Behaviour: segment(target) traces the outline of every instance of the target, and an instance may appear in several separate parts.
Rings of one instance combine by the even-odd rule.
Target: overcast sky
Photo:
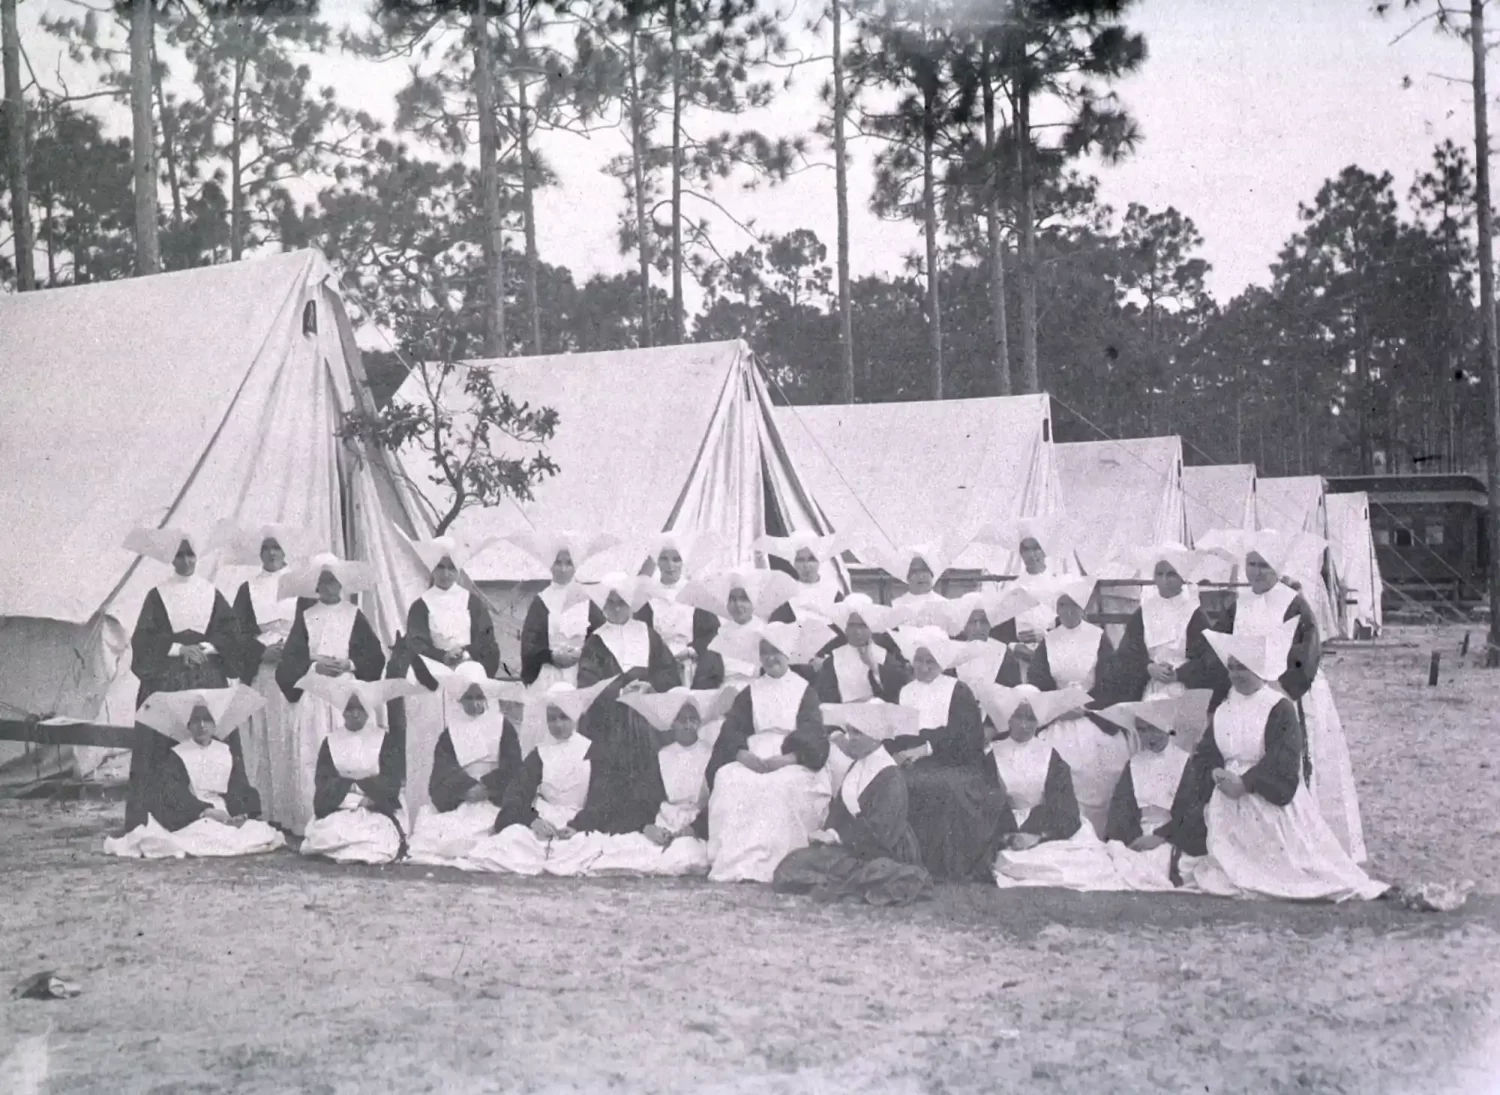
[[[1400,196],[1445,136],[1471,145],[1472,109],[1468,88],[1445,79],[1464,75],[1467,47],[1424,26],[1392,45],[1411,17],[1377,18],[1368,0],[1142,0],[1128,22],[1147,38],[1149,57],[1141,72],[1115,88],[1145,133],[1139,152],[1122,166],[1097,167],[1103,199],[1121,211],[1133,200],[1156,210],[1172,205],[1194,220],[1205,238],[1204,256],[1213,264],[1208,287],[1222,300],[1268,277],[1268,265],[1296,226],[1297,203],[1311,200],[1323,180],[1350,164],[1393,172]],[[621,134],[603,133],[592,138],[552,137],[542,146],[561,183],[538,196],[539,247],[545,260],[570,267],[580,282],[592,272],[625,270],[631,263],[616,252],[616,214],[623,200],[617,182],[599,173],[604,162],[625,148]],[[813,167],[782,186],[748,193],[726,183],[716,195],[739,218],[771,232],[812,227],[833,252],[835,228],[832,170]],[[896,271],[921,242],[915,226],[882,222],[867,211],[873,147],[857,142],[851,183],[852,247],[854,273]],[[315,62],[318,79],[335,84],[344,101],[389,119],[393,93],[406,79],[402,66],[335,57]],[[820,110],[816,91],[825,78],[824,66],[803,68],[775,106],[748,121],[771,133],[806,133]],[[35,27],[41,13],[78,10],[65,0],[22,0],[22,35],[37,71],[49,74],[57,62],[57,47]],[[716,244],[726,253],[752,242],[721,215],[700,207],[714,221]],[[785,27],[800,29],[822,0],[779,0]],[[350,0],[324,0],[331,20],[344,23],[363,8]],[[126,133],[129,119],[120,111],[113,127]],[[823,149],[813,148],[811,159],[829,160]]]

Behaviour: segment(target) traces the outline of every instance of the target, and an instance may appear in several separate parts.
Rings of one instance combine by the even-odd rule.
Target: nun
[[[317,751],[314,780],[313,820],[308,823],[299,850],[302,855],[326,858],[341,863],[387,864],[404,857],[406,850],[406,821],[402,790],[405,779],[405,751],[399,734],[387,732],[378,725],[378,717],[388,703],[409,693],[413,686],[401,679],[363,681],[348,674],[328,676],[313,669],[299,684],[308,695],[301,702],[325,710],[340,723],[325,735]]]
[[[706,841],[708,790],[705,773],[712,754],[712,742],[735,694],[735,688],[700,690],[676,688],[664,693],[636,693],[622,697],[621,703],[633,709],[659,732],[661,744],[657,756],[665,796],[653,821],[638,832],[596,837],[602,852],[591,868],[594,875],[615,874],[676,877],[706,874],[710,866]]]
[[[619,544],[618,538],[608,535],[586,536],[566,531],[550,533],[532,531],[510,534],[504,538],[550,570],[550,583],[531,600],[521,631],[521,681],[544,692],[555,680],[576,683],[578,662],[585,639],[604,620],[598,609],[575,585],[576,571],[587,561]]]
[[[773,874],[773,889],[786,893],[811,893],[823,901],[854,897],[874,905],[904,905],[930,893],[932,879],[922,864],[920,844],[908,820],[905,776],[884,745],[890,735],[914,732],[917,722],[911,710],[884,704],[825,705],[822,711],[829,724],[839,727],[830,733],[832,744],[850,759],[849,769],[837,793],[833,796],[824,827],[810,835],[810,845],[785,855]]]
[[[1024,591],[1036,599],[1036,603],[999,627],[994,637],[1011,644],[1019,660],[1027,662],[1041,638],[1056,624],[1055,607],[1057,581],[1066,576],[1064,563],[1069,551],[1064,545],[1057,520],[1050,517],[1024,517],[1008,528],[982,530],[976,538],[980,542],[1000,547],[1008,553],[1007,566],[1013,566],[1019,560],[1019,575],[1007,588]]]
[[[409,606],[406,619],[406,637],[414,654],[439,662],[451,668],[465,661],[478,662],[487,677],[494,677],[499,669],[500,655],[490,610],[482,597],[459,583],[461,571],[472,554],[452,536],[411,541],[411,545],[430,575],[430,587]]]
[[[1130,756],[1129,742],[1119,727],[1093,719],[1088,709],[1112,703],[1109,687],[1113,652],[1103,629],[1084,620],[1084,609],[1092,597],[1097,582],[1092,578],[1061,579],[1056,586],[1055,608],[1059,623],[1039,643],[1029,671],[1027,681],[1045,693],[1074,688],[1089,695],[1085,704],[1052,722],[1041,734],[1069,765],[1080,810],[1096,836],[1105,830],[1111,793]]]
[[[1174,543],[1138,555],[1143,567],[1127,566],[1133,571],[1148,570],[1154,587],[1143,592],[1140,605],[1127,622],[1114,662],[1115,685],[1112,691],[1116,696],[1137,699],[1179,695],[1187,690],[1214,687],[1217,664],[1202,635],[1210,623],[1200,605],[1197,587],[1191,584],[1210,559]]]
[[[1240,587],[1223,629],[1241,635],[1270,634],[1283,622],[1297,620],[1286,670],[1271,685],[1292,701],[1302,722],[1306,741],[1306,780],[1322,815],[1347,853],[1359,864],[1367,858],[1359,806],[1347,742],[1328,679],[1321,670],[1322,650],[1315,614],[1307,599],[1283,578],[1288,562],[1298,550],[1321,550],[1324,542],[1307,534],[1287,535],[1266,531],[1228,534],[1210,531],[1204,542],[1239,550],[1245,561],[1244,574],[1249,587]],[[1219,696],[1227,695],[1230,683],[1220,675]]]
[[[939,543],[922,544],[896,550],[887,550],[877,545],[869,545],[861,553],[862,558],[867,558],[893,578],[905,584],[905,591],[893,599],[892,606],[912,612],[930,604],[943,604],[947,599],[935,589],[936,583],[951,567],[951,561],[967,546],[949,538]]]
[[[440,674],[446,716],[445,727],[435,743],[428,784],[428,802],[419,808],[413,826],[407,857],[416,864],[461,866],[474,845],[492,832],[507,788],[522,766],[522,756],[517,731],[502,709],[506,703],[518,703],[524,686],[492,680],[477,661],[466,661],[445,672],[435,664],[431,670]]]
[[[827,626],[769,623],[730,638],[721,633],[713,642],[726,656],[740,660],[759,657],[762,673],[737,695],[723,724],[705,775],[709,786],[708,832],[710,880],[771,882],[776,867],[787,854],[808,845],[810,834],[822,827],[834,787],[829,765],[829,747],[815,690],[789,667],[799,658],[808,657],[822,645]]]
[[[230,605],[211,583],[197,575],[198,539],[182,528],[137,528],[130,533],[123,546],[128,550],[171,566],[173,573],[146,593],[131,640],[132,656],[131,668],[139,680],[136,703],[138,707],[155,692],[227,687],[237,653],[237,637]],[[131,757],[126,819],[127,831],[145,823],[147,817],[146,794],[153,781],[154,766],[172,747],[172,739],[149,729],[141,731]]]
[[[242,683],[254,689],[264,702],[241,732],[247,775],[261,795],[265,818],[271,823],[291,830],[303,815],[298,814],[305,767],[295,741],[291,707],[274,676],[296,617],[297,598],[282,596],[279,587],[291,554],[301,552],[308,540],[307,533],[281,525],[269,524],[241,528],[222,522],[215,538],[225,547],[221,562],[237,565],[259,565],[259,571],[239,585],[232,609],[240,641],[236,674]]]
[[[273,851],[285,845],[283,835],[259,819],[261,797],[247,779],[238,730],[264,701],[253,691],[238,684],[230,688],[155,693],[141,706],[136,721],[176,741],[154,770],[147,796],[148,814],[146,822],[117,839],[104,840],[106,854],[132,858],[165,858],[242,856]]]
[[[693,687],[700,690],[729,685],[744,686],[760,674],[760,663],[754,638],[746,638],[762,623],[768,622],[797,595],[797,581],[779,571],[745,568],[714,572],[688,583],[679,596],[679,602],[712,614],[719,620],[714,639],[723,638],[723,644],[711,640],[696,663]],[[737,657],[728,650],[748,651],[751,657]]]
[[[828,621],[831,608],[845,596],[834,564],[843,547],[841,538],[836,535],[825,535],[803,532],[784,536],[763,535],[754,542],[753,547],[794,572],[797,585],[793,594],[774,616],[775,622],[812,621]]]
[[[1184,853],[1207,857],[1182,874],[1184,883],[1208,894],[1235,897],[1267,897],[1301,901],[1371,899],[1381,896],[1389,886],[1368,877],[1345,851],[1319,811],[1304,780],[1304,732],[1293,703],[1271,685],[1287,671],[1288,653],[1294,648],[1301,619],[1293,618],[1272,626],[1276,629],[1252,635],[1207,631],[1206,638],[1231,680],[1231,691],[1214,712],[1211,725],[1198,744],[1185,771],[1164,837]]]
[[[815,674],[814,685],[819,701],[824,704],[866,703],[875,700],[887,703],[898,703],[901,691],[911,678],[910,669],[889,634],[904,618],[905,614],[899,610],[877,604],[865,594],[852,594],[829,609],[829,623],[839,633]]]
[[[1066,840],[1078,833],[1082,824],[1068,763],[1038,733],[1056,719],[1086,701],[1086,694],[1075,688],[1047,694],[1028,684],[1010,688],[992,685],[977,689],[977,695],[998,734],[986,749],[986,774],[993,785],[1005,789],[1011,814],[1003,845],[1015,851],[1027,850],[1043,842]]]
[[[1036,604],[1036,598],[1024,590],[993,591],[980,589],[918,613],[912,622],[942,627],[956,639],[968,646],[953,672],[966,683],[981,681],[1012,686],[1022,683],[1027,667],[1011,650],[1010,644],[993,637],[1001,627]]]
[[[528,690],[523,701],[530,715],[538,708],[547,725],[547,736],[526,756],[519,774],[509,783],[491,835],[475,844],[464,863],[471,870],[534,876],[545,874],[567,877],[585,875],[602,851],[588,836],[603,821],[598,806],[601,774],[594,761],[598,746],[578,731],[581,721],[612,682],[603,680],[582,689],[557,680],[546,691]]]
[[[341,711],[324,702],[302,703],[303,683],[310,674],[325,678],[374,682],[381,679],[385,666],[385,651],[362,610],[345,597],[374,589],[374,571],[366,564],[343,561],[331,554],[319,554],[303,566],[285,572],[278,587],[281,595],[299,598],[297,612],[276,670],[276,679],[288,703],[292,705],[290,743],[296,751],[302,781],[295,811],[285,826],[299,834],[313,817],[315,760],[325,735],[343,723]],[[376,710],[366,710],[367,717],[376,717]]]
[[[649,565],[654,572],[655,582],[650,585],[648,598],[636,617],[656,631],[673,655],[679,665],[679,683],[692,686],[703,653],[718,631],[719,621],[716,614],[680,601],[679,596],[687,584],[685,579],[689,569],[696,571],[703,558],[714,550],[717,540],[709,534],[689,534],[670,532],[659,533],[651,542]]]
[[[909,817],[922,851],[922,861],[934,879],[945,881],[986,880],[996,849],[996,835],[1004,823],[1007,806],[1004,792],[986,777],[984,717],[971,686],[947,672],[973,648],[951,639],[942,627],[900,627],[891,633],[913,671],[913,678],[901,690],[898,704],[915,712],[917,731],[889,737],[884,746],[903,762],[909,796]]]

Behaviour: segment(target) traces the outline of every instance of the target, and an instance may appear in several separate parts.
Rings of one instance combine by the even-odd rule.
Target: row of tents
[[[419,453],[395,455],[336,440],[341,414],[374,408],[337,276],[320,253],[301,251],[202,269],[0,298],[0,463],[10,476],[0,506],[8,546],[0,555],[0,719],[45,716],[130,725],[136,682],[129,670],[129,635],[145,593],[163,574],[121,547],[128,530],[142,524],[208,528],[221,519],[286,522],[314,531],[329,550],[374,563],[383,581],[362,604],[384,641],[392,641],[427,577],[406,538],[427,532],[447,500]],[[560,423],[546,450],[561,472],[537,486],[533,500],[466,512],[452,531],[472,541],[534,527],[596,529],[630,540],[666,529],[714,531],[726,564],[756,563],[752,543],[763,533],[839,531],[853,542],[905,546],[1032,516],[1065,515],[1075,552],[1068,564],[1086,572],[1118,547],[1192,541],[1212,527],[1306,529],[1335,545],[1321,557],[1302,561],[1300,576],[1329,638],[1380,626],[1380,585],[1364,496],[1326,494],[1322,478],[1258,479],[1252,466],[1185,467],[1179,437],[1056,443],[1049,396],[829,406],[778,406],[747,345],[737,341],[468,363],[520,402],[556,408]],[[493,603],[511,666],[526,601],[542,576],[533,560],[500,543],[473,559],[467,573]],[[1015,561],[974,546],[955,562],[973,576],[1014,573]],[[215,573],[211,557],[201,571],[231,592],[247,574]],[[641,560],[604,556],[597,569],[635,569]],[[850,556],[853,585],[875,579]],[[424,399],[413,376],[396,399]],[[462,415],[454,382],[446,409]]]

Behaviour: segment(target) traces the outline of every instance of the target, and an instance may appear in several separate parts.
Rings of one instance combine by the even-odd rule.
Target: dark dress
[[[898,703],[901,689],[912,679],[911,669],[898,654],[894,654],[883,646],[885,656],[877,671],[866,671],[866,678],[872,694],[888,703]],[[848,646],[847,640],[837,638],[823,651],[825,659],[815,673],[812,683],[821,703],[835,704],[860,701],[865,697],[843,698],[835,663],[835,652]]]
[[[1149,670],[1150,654],[1145,642],[1143,609],[1137,608],[1127,623],[1118,649],[1113,656],[1111,670],[1112,682],[1108,690],[1118,703],[1141,699],[1150,682]],[[1177,669],[1176,679],[1188,689],[1213,689],[1218,681],[1217,659],[1203,635],[1210,624],[1200,607],[1191,614],[1187,628],[1186,662]]]
[[[160,593],[154,587],[145,597],[131,640],[132,654],[131,670],[139,677],[137,708],[154,692],[225,688],[239,662],[239,636],[230,606],[221,593],[215,592],[207,630],[175,630]],[[146,822],[155,769],[176,744],[172,739],[138,723],[130,764],[125,826],[128,831]],[[173,644],[191,645],[206,642],[214,646],[216,653],[208,655],[202,665],[189,665],[182,656],[169,653]]]
[[[617,782],[618,771],[611,768],[604,743],[594,741],[585,756],[590,764],[590,781],[584,805],[567,826],[575,832],[599,832],[613,834],[638,832],[654,821],[660,802],[644,820],[642,799]],[[538,815],[534,805],[545,774],[544,764],[540,751],[533,749],[507,787],[492,832],[499,833],[513,825],[530,826]],[[656,778],[660,782],[659,767]]]
[[[929,893],[933,879],[922,865],[921,848],[908,820],[908,798],[905,778],[900,768],[892,765],[878,773],[860,792],[858,817],[852,814],[838,793],[831,802],[826,828],[838,833],[839,845],[814,845],[789,853],[775,869],[772,888],[784,893],[812,893],[818,900],[836,900],[852,895],[874,905],[906,904]]]
[[[1313,775],[1313,764],[1310,751],[1307,747],[1307,729],[1302,704],[1317,675],[1321,660],[1321,643],[1315,615],[1309,603],[1300,592],[1295,594],[1283,616],[1283,621],[1298,620],[1287,662],[1288,668],[1278,679],[1279,686],[1292,703],[1299,722],[1303,746],[1303,779],[1310,783]],[[1215,659],[1211,686],[1214,692],[1209,709],[1215,711],[1228,695],[1231,687],[1227,669]],[[1231,604],[1225,618],[1224,630],[1233,634],[1238,607],[1236,602]]]
[[[298,703],[302,696],[302,690],[296,687],[313,665],[305,616],[306,611],[320,602],[304,599],[299,602],[295,620],[284,647],[282,657],[276,668],[276,680],[289,703]],[[384,650],[362,610],[358,610],[351,630],[345,657],[354,664],[354,676],[361,681],[381,680],[386,661]]]
[[[175,751],[175,741],[154,770],[149,800],[149,814],[166,830],[176,832],[197,820],[213,806],[194,797],[187,768]],[[248,782],[243,762],[238,732],[234,731],[224,740],[232,755],[232,767],[224,799],[226,812],[232,817],[259,817],[261,807],[259,794]]]
[[[1071,772],[1066,762],[1054,749],[1045,779],[1042,801],[1030,811],[1024,823],[1016,829],[1013,814],[1009,809],[1010,825],[1006,834],[1017,831],[1041,837],[1043,842],[1068,839],[1076,834],[1082,823],[1081,815],[1073,788]],[[986,753],[985,776],[995,786],[1004,787],[993,756]]]
[[[521,681],[529,686],[536,681],[544,665],[552,664],[552,653],[550,645],[550,612],[545,602],[539,595],[533,597],[523,623],[520,640],[521,654]],[[591,636],[605,621],[602,611],[590,602],[588,610],[588,623],[587,634]]]
[[[494,678],[499,671],[500,653],[490,610],[481,597],[471,591],[468,598],[468,611],[470,622],[470,638],[467,647],[469,656],[483,667],[487,676]],[[419,597],[409,607],[406,623],[406,638],[412,653],[438,661],[442,661],[442,652],[435,646],[431,636],[428,605]]]
[[[428,784],[429,798],[434,809],[441,813],[448,812],[463,804],[474,787],[481,784],[485,787],[487,800],[495,806],[501,806],[508,786],[522,765],[519,738],[508,718],[504,723],[498,751],[499,762],[496,767],[479,779],[474,778],[458,762],[449,732],[445,728],[435,746],[433,764]]]
[[[314,816],[321,820],[337,811],[350,791],[356,787],[368,800],[367,808],[388,818],[395,827],[400,838],[399,858],[406,853],[406,834],[399,820],[401,807],[400,797],[405,778],[405,756],[404,741],[399,734],[385,733],[379,756],[379,770],[375,775],[358,780],[349,779],[340,773],[334,761],[327,740],[320,745],[315,772]]]

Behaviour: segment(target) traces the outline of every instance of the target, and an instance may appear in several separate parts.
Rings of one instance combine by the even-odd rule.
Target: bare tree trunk
[[[1015,93],[1015,126],[1018,168],[1018,199],[1017,206],[1023,376],[1022,386],[1025,392],[1034,393],[1040,390],[1037,350],[1037,269],[1033,182],[1032,178],[1030,122],[1030,91],[1021,85]]]
[[[4,113],[6,122],[14,246],[18,293],[35,289],[34,254],[34,237],[31,216],[28,171],[28,143],[27,116],[20,75],[20,50],[16,0],[0,0],[0,60],[4,69]]]
[[[519,144],[521,157],[523,209],[527,272],[526,281],[527,301],[531,330],[532,352],[538,355],[544,353],[539,302],[539,260],[535,213],[533,168],[530,141],[531,122],[528,99],[528,76],[530,63],[526,37],[527,7],[523,2],[519,7],[517,38],[517,49],[522,70],[518,75]]]
[[[842,0],[831,0],[833,44],[833,76],[834,98],[833,139],[834,143],[837,234],[837,264],[840,350],[841,356],[842,400],[846,403],[854,403],[856,390],[852,337],[852,308],[851,295],[846,123],[847,103],[842,42]]]
[[[944,399],[942,341],[934,167],[934,109],[930,99],[924,104],[923,135],[923,203],[927,274],[927,304],[932,390],[932,398],[939,400]]]
[[[644,160],[646,154],[644,126],[644,108],[641,98],[637,51],[637,32],[633,27],[629,37],[629,52],[631,99],[632,160],[638,243],[639,268],[641,287],[642,346],[653,346],[650,286],[651,237],[648,231],[646,207]]]
[[[1490,148],[1488,131],[1486,49],[1484,22],[1485,0],[1470,0],[1470,35],[1473,69],[1476,158],[1476,200],[1478,219],[1480,283],[1480,304],[1482,312],[1481,346],[1487,386],[1487,419],[1485,433],[1488,462],[1488,489],[1490,634],[1485,665],[1493,668],[1500,664],[1500,356],[1497,352],[1497,328],[1489,164]]]
[[[682,122],[682,96],[679,29],[678,24],[680,8],[677,0],[668,0],[672,79],[672,151],[671,204],[672,230],[672,316],[671,329],[673,341],[680,344],[684,339],[683,256],[682,237],[682,183],[683,161]]]
[[[164,94],[160,67],[153,62],[153,79],[156,108],[159,116],[162,130],[162,149],[172,205],[172,226],[179,230],[183,227],[184,215],[180,172],[177,160],[177,128],[176,119],[168,109]]]
[[[231,177],[231,208],[230,241],[231,261],[238,261],[243,257],[245,229],[245,206],[243,186],[242,119],[243,85],[245,70],[245,60],[236,58],[231,101],[230,159]]]
[[[154,0],[131,0],[131,75],[133,182],[135,202],[135,266],[137,277],[158,273],[161,267],[157,217],[156,164],[153,112]]]
[[[995,89],[990,74],[986,70],[983,86],[983,107],[986,162],[990,170],[986,207],[987,244],[989,249],[993,367],[995,372],[997,395],[1011,396],[1012,388],[1009,360],[1007,303],[1006,298],[1004,244],[1000,220],[1000,184],[996,122],[996,102]],[[988,70],[989,59],[986,55],[983,62]]]
[[[479,123],[480,176],[484,219],[483,250],[485,269],[484,351],[487,357],[506,357],[505,306],[505,287],[502,213],[497,159],[498,151],[495,112],[495,101],[488,21],[487,0],[475,0],[473,23],[474,31],[475,94]]]

